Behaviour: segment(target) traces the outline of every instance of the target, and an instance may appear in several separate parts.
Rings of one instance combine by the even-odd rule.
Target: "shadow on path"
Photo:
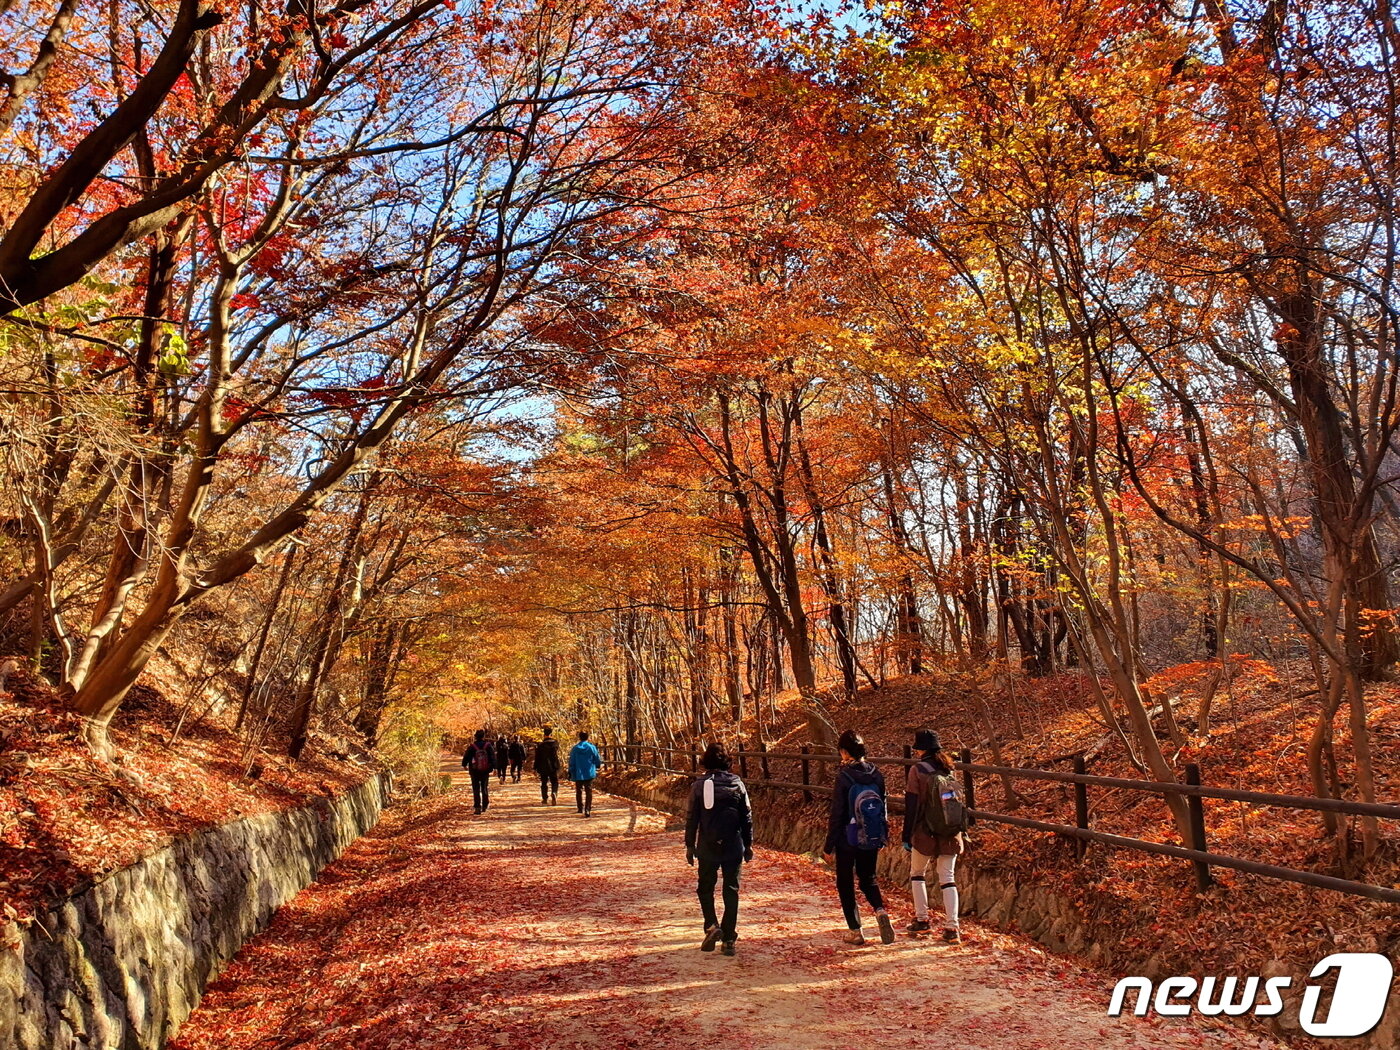
[[[1210,1046],[1225,1050],[1276,1045],[1236,1031],[1104,1016],[1111,981],[1080,971],[1018,939],[973,928],[967,944],[952,947],[924,940],[852,949],[839,943],[840,917],[829,873],[801,858],[765,849],[745,871],[738,957],[699,953],[700,919],[679,832],[665,830],[665,817],[627,801],[595,793],[595,817],[576,815],[571,785],[562,784],[559,806],[541,806],[536,779],[493,786],[491,810],[475,817],[466,775],[451,759],[454,791],[395,811],[278,915],[269,930],[246,947],[193,1015],[171,1050],[286,1050],[308,1048],[618,1047],[835,1050],[859,1045],[899,1050],[942,1042],[988,1050],[1033,1050],[1084,1045],[1124,1050]]]

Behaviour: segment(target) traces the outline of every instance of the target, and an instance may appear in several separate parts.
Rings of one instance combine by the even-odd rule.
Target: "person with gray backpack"
[[[866,747],[861,736],[851,729],[840,735],[838,747],[843,762],[834,785],[827,838],[823,853],[835,857],[838,894],[847,924],[846,943],[860,946],[865,943],[855,890],[857,877],[862,892],[875,911],[882,943],[889,944],[895,940],[894,928],[886,911],[876,876],[879,853],[889,838],[884,777],[872,763],[865,761]]]
[[[752,863],[753,822],[749,797],[744,782],[730,771],[730,760],[722,745],[712,742],[705,751],[701,764],[707,772],[692,785],[686,828],[686,860],[692,865],[699,861],[697,889],[705,932],[700,949],[707,952],[713,951],[717,942],[722,942],[721,953],[727,956],[735,956],[741,863]],[[722,871],[723,917],[716,917],[714,890]]]
[[[965,851],[967,821],[962,791],[951,762],[942,748],[937,733],[921,728],[914,735],[914,750],[919,753],[919,760],[908,769],[903,830],[904,850],[910,854],[910,882],[916,918],[905,928],[912,937],[931,932],[927,876],[932,865],[938,882],[944,916],[942,938],[949,943],[960,943],[959,896],[954,875],[957,857]]]

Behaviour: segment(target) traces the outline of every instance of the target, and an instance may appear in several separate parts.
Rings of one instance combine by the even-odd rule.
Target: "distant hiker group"
[[[706,772],[691,787],[685,839],[687,863],[698,866],[697,891],[705,931],[700,950],[735,955],[741,864],[752,861],[753,820],[749,795],[741,778],[731,772],[728,754],[721,744],[710,744],[700,761]],[[922,728],[913,735],[919,758],[907,771],[902,843],[910,858],[909,877],[916,918],[905,929],[913,937],[931,931],[927,878],[931,865],[938,881],[943,911],[943,941],[956,944],[961,940],[958,893],[954,873],[957,856],[966,848],[966,820],[960,787],[936,733]],[[845,942],[863,946],[865,940],[856,893],[857,885],[874,912],[882,943],[893,943],[896,935],[876,878],[878,858],[890,835],[884,776],[867,758],[862,736],[849,729],[840,735],[838,747],[842,764],[836,776],[823,853],[835,861],[837,893],[847,926]],[[717,880],[721,887],[723,914],[717,917],[714,899]]]
[[[462,756],[462,767],[469,771],[473,791],[474,813],[481,814],[489,810],[491,777],[494,772],[502,785],[510,777],[512,782],[520,783],[527,754],[525,746],[518,735],[492,737],[485,729],[478,730]],[[578,813],[587,817],[592,817],[593,783],[602,764],[600,752],[589,740],[588,731],[580,731],[568,759],[567,776],[575,785]],[[554,738],[552,727],[546,727],[534,753],[533,768],[539,779],[542,805],[557,805],[559,778],[562,766],[557,742]]]

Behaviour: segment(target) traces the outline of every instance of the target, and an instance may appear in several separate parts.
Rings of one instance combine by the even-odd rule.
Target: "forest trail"
[[[571,784],[562,783],[558,807],[541,806],[536,780],[527,774],[521,784],[493,785],[491,810],[473,817],[469,787],[394,810],[275,918],[213,985],[171,1050],[458,1048],[487,1045],[545,1050],[568,1047],[644,1047],[656,1050],[823,1050],[861,1045],[896,1050],[939,1042],[988,1050],[1027,1050],[1085,1045],[1136,1050],[1207,1046],[1224,1049],[1280,1045],[1233,1029],[1105,1016],[1112,980],[1074,967],[1026,942],[972,925],[964,945],[908,940],[851,948],[839,943],[840,914],[829,872],[805,858],[763,849],[745,870],[737,957],[701,953],[693,870],[684,864],[680,831],[666,830],[664,816],[614,797],[596,794],[594,818],[576,815]],[[900,925],[909,918],[903,901],[892,912]]]

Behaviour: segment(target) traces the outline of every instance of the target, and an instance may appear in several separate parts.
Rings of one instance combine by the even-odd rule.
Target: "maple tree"
[[[1345,705],[1358,797],[1375,798],[1364,682],[1391,664],[1394,634],[1384,559],[1395,543],[1394,499],[1385,476],[1395,425],[1387,263],[1390,91],[1353,54],[1383,52],[1383,16],[1266,4],[1186,18],[1158,6],[1113,0],[1004,7],[969,1],[884,8],[877,31],[857,34],[815,19],[772,67],[739,88],[736,110],[765,113],[770,152],[747,163],[729,216],[672,228],[630,273],[593,274],[598,301],[547,334],[559,345],[612,355],[597,375],[603,396],[589,426],[625,443],[589,457],[564,447],[571,469],[591,472],[574,512],[602,525],[621,516],[590,504],[623,473],[637,513],[615,532],[630,548],[642,523],[680,571],[646,597],[630,594],[611,649],[623,684],[595,689],[600,712],[620,703],[619,736],[634,739],[638,623],[698,612],[739,582],[769,618],[796,691],[811,702],[813,739],[823,739],[823,678],[849,695],[870,668],[920,672],[942,651],[971,666],[990,659],[1036,674],[1083,667],[1102,721],[1142,772],[1169,782],[1189,738],[1209,739],[1217,693],[1230,690],[1235,654],[1273,647],[1310,654],[1319,696],[1307,758],[1316,795],[1342,794],[1333,748],[1336,715]],[[653,656],[658,738],[705,726],[664,672],[671,659],[704,678],[712,715],[725,710],[727,666],[705,655],[711,637],[690,623]],[[1166,666],[1211,664],[1187,716]],[[726,634],[745,660],[777,663],[767,639]],[[1362,821],[1363,853],[1377,848],[1377,828]]]
[[[433,704],[448,722],[576,720],[619,744],[776,735],[794,704],[813,744],[831,743],[835,710],[865,687],[957,667],[993,750],[1007,746],[991,696],[1008,698],[1011,737],[1033,732],[1013,698],[1017,681],[1080,674],[1096,719],[1136,772],[1166,782],[1229,721],[1240,657],[1305,661],[1313,680],[1305,761],[1314,794],[1379,798],[1368,692],[1395,664],[1394,181],[1391,15],[1332,3],[1249,0],[1184,12],[1137,0],[897,3],[847,17],[746,5],[400,4],[381,10],[350,0],[331,9],[227,12],[185,3],[123,20],[124,7],[24,6],[1,126],[8,152],[0,274],[6,288],[4,628],[90,719],[95,739],[158,649],[209,596],[244,611],[235,717],[248,733],[278,732],[298,754],[323,724],[426,741]],[[1380,829],[1362,821],[1359,855],[1378,852]],[[1350,828],[1324,818],[1344,853]]]
[[[193,602],[240,579],[306,525],[414,413],[453,402],[469,417],[493,409],[503,394],[546,380],[556,365],[532,353],[515,310],[564,283],[555,262],[603,215],[683,200],[688,169],[668,128],[687,101],[670,86],[684,69],[686,42],[707,29],[704,16],[655,13],[656,33],[631,10],[576,4],[485,8],[469,14],[425,7],[321,41],[318,19],[303,13],[299,27],[260,26],[278,49],[295,43],[309,52],[298,95],[265,107],[281,120],[194,135],[240,149],[238,174],[193,187],[170,235],[153,243],[142,304],[135,330],[121,328],[119,298],[142,295],[108,283],[12,322],[21,357],[13,464],[34,566],[5,596],[8,605],[30,596],[36,659],[46,638],[57,646],[57,675],[100,743],[103,728],[158,646]],[[205,517],[215,501],[229,498],[230,471],[264,460],[270,440],[280,443],[283,491],[239,529],[210,531]],[[64,594],[61,568],[79,549],[109,499],[118,507],[102,586]],[[316,689],[345,614],[332,608],[321,630],[309,688]],[[75,430],[90,404],[111,408],[114,395],[133,405],[131,416],[109,411],[95,442]],[[349,545],[330,583],[330,601],[338,605],[360,535],[352,523]],[[284,78],[271,59],[254,61],[254,78],[269,98]],[[113,211],[40,260],[47,267],[112,219]],[[44,183],[22,208],[9,233],[17,238],[46,192]],[[376,78],[354,77],[361,56],[380,64]],[[455,87],[469,68],[477,81],[465,97]],[[241,101],[219,109],[218,121],[233,120]]]

